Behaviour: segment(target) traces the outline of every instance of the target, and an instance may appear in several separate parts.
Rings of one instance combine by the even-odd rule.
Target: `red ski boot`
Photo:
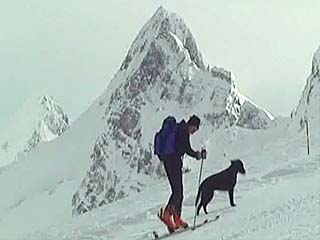
[[[181,213],[179,213],[175,211],[174,210],[173,216],[174,222],[176,229],[183,228],[188,228],[188,223],[184,221],[181,217]]]
[[[173,221],[173,211],[172,207],[168,206],[163,210],[163,208],[160,209],[160,213],[158,213],[158,215],[161,220],[167,227],[169,232],[172,233],[176,228],[175,223]]]

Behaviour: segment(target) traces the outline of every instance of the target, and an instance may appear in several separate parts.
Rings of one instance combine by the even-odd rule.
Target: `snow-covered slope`
[[[255,240],[259,239],[270,240],[317,240],[320,236],[319,222],[320,218],[320,190],[319,186],[320,178],[320,135],[311,133],[311,156],[306,155],[304,134],[289,131],[280,124],[267,130],[252,130],[236,127],[229,128],[226,132],[219,130],[207,140],[208,157],[203,166],[203,179],[208,176],[227,167],[231,159],[240,158],[245,164],[247,172],[245,176],[239,175],[235,193],[236,208],[229,208],[228,193],[216,192],[214,200],[209,204],[209,215],[201,214],[198,219],[199,222],[207,218],[213,218],[217,213],[222,217],[216,222],[205,226],[197,230],[172,237],[172,239],[194,239]],[[115,239],[152,240],[152,231],[157,231],[161,234],[166,232],[166,228],[158,219],[156,214],[160,207],[165,205],[169,196],[170,188],[166,179],[150,178],[142,192],[95,210],[66,222],[60,222],[47,229],[25,236],[21,239],[45,239],[49,240],[62,239],[95,239],[100,240]],[[199,162],[193,160],[185,159],[184,164],[191,165],[191,172],[184,175],[184,193],[183,216],[188,222],[192,223],[194,211],[194,201],[197,190],[199,167]]]
[[[60,106],[55,103],[52,97],[45,96],[38,98],[31,98],[27,101],[24,104],[9,120],[7,125],[1,129],[0,142],[0,167],[8,164],[21,157],[35,147],[40,143],[50,141],[59,136],[69,127],[68,118]]]
[[[143,27],[134,41],[119,71],[111,81],[104,95],[105,111],[103,118],[105,119],[105,129],[96,141],[92,155],[92,164],[82,182],[79,190],[75,193],[72,201],[73,209],[73,214],[80,214],[127,196],[132,192],[140,191],[142,184],[134,180],[139,173],[150,175],[161,174],[158,161],[153,155],[152,146],[154,133],[158,130],[164,117],[170,114],[175,116],[180,120],[194,113],[200,116],[203,120],[202,127],[205,131],[237,125],[254,129],[267,128],[271,121],[270,115],[246,99],[238,92],[233,75],[228,71],[221,68],[204,66],[202,56],[190,31],[181,18],[160,7],[152,17]]]
[[[307,80],[306,84],[301,97],[298,105],[295,110],[290,114],[293,119],[293,126],[299,126],[299,130],[300,129],[304,128],[305,124],[305,120],[308,120],[312,127],[320,124],[320,46],[313,56],[311,73]]]

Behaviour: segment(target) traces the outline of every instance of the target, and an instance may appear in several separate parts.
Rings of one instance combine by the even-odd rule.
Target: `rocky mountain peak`
[[[317,51],[315,53],[313,57],[312,64],[312,73],[313,75],[317,75],[320,76],[320,46]]]
[[[244,98],[238,91],[232,73],[222,68],[204,66],[201,54],[191,33],[182,19],[175,14],[169,14],[164,8],[159,8],[138,34],[130,48],[127,55],[118,72],[110,82],[107,90],[103,95],[106,99],[102,100],[105,111],[102,117],[105,121],[105,129],[96,140],[91,157],[92,165],[81,183],[79,190],[75,193],[72,200],[73,214],[77,215],[124,197],[134,191],[140,191],[143,184],[135,179],[140,175],[161,175],[161,165],[153,154],[153,137],[165,116],[174,115],[179,120],[186,118],[191,114],[196,114],[202,118],[204,133],[216,128],[226,128],[235,125],[253,129],[266,128],[271,120],[264,111]]]
[[[197,46],[197,44],[191,33],[189,29],[184,22],[182,18],[173,13],[170,13],[163,8],[164,7],[159,7],[155,13],[150,19],[142,28],[133,42],[124,61],[121,66],[120,70],[126,70],[136,66],[130,66],[133,59],[142,61],[143,57],[150,51],[153,51],[155,45],[159,45],[156,43],[162,39],[167,39],[171,46],[168,47],[174,48],[178,48],[177,44],[181,44],[183,48],[187,50],[191,60],[200,68],[204,68],[202,56]],[[171,38],[175,38],[179,39],[179,43],[177,43]],[[139,64],[139,61],[135,63]]]
[[[55,103],[53,97],[49,96],[44,96],[40,98],[39,102],[41,105],[43,109],[43,120],[44,122],[52,133],[59,136],[60,135],[68,128],[69,124],[69,120],[67,116],[59,105]]]
[[[291,116],[293,119],[292,127],[298,125],[300,130],[305,127],[305,120],[308,120],[310,125],[317,126],[320,120],[320,46],[315,53],[312,60],[312,66],[311,73],[307,79],[306,84],[303,91],[297,107],[292,111]]]

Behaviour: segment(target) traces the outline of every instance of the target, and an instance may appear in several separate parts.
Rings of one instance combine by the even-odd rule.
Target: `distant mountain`
[[[40,143],[50,141],[61,135],[69,126],[68,118],[60,106],[55,103],[52,97],[42,96],[44,97],[29,99],[14,115],[9,121],[7,125],[1,130],[0,143],[0,166],[6,165],[30,151]]]
[[[202,128],[209,133],[214,129],[231,127],[235,125],[251,129],[262,129],[267,128],[273,118],[271,114],[260,108],[239,93],[232,73],[222,68],[205,66],[196,42],[189,29],[181,18],[173,13],[168,13],[164,8],[160,7],[148,22],[142,28],[133,42],[119,70],[100,99],[100,105],[105,107],[103,116],[95,116],[104,118],[105,124],[104,130],[97,139],[91,156],[92,164],[83,180],[79,189],[74,195],[72,200],[73,214],[80,214],[126,196],[133,191],[141,191],[141,182],[135,180],[138,174],[152,175],[161,173],[158,160],[154,157],[152,149],[154,133],[158,130],[164,117],[168,115],[174,115],[180,120],[194,113],[202,117]]]

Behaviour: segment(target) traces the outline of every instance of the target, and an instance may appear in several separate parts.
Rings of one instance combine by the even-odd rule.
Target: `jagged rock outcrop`
[[[45,96],[38,98],[30,98],[16,113],[9,121],[9,122],[2,131],[0,145],[1,143],[0,156],[0,166],[6,165],[13,161],[18,159],[23,155],[35,148],[39,143],[51,141],[62,134],[69,126],[69,121],[67,116],[59,105],[55,103],[52,97]]]
[[[238,121],[237,120],[237,125],[241,127],[252,129],[262,129],[266,128],[271,125],[270,124],[270,119],[273,119],[273,116],[271,114],[255,105],[252,101],[251,101],[247,99],[241,104],[241,109]]]
[[[50,141],[59,136],[69,127],[69,121],[67,116],[59,105],[55,104],[53,98],[45,96],[39,99],[39,103],[42,109],[42,115],[36,124],[31,136],[31,137],[27,142],[24,152],[28,152],[38,144],[42,142]]]

